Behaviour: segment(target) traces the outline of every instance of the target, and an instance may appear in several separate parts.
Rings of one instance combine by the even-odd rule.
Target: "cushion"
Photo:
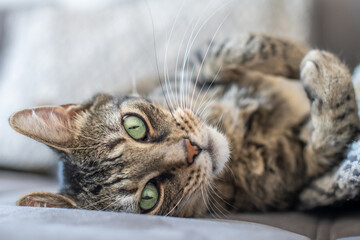
[[[200,238],[207,239],[222,239],[226,237],[245,239],[304,239],[333,240],[353,236],[360,236],[360,208],[355,206],[345,209],[327,209],[308,212],[292,211],[288,212],[246,213],[228,214],[220,219],[210,215],[201,220],[197,219],[181,219],[177,218],[96,211],[67,209],[18,207],[14,205],[16,200],[23,195],[35,191],[43,191],[56,192],[58,187],[57,180],[50,176],[7,171],[0,171],[0,231],[5,239],[19,239],[23,237],[30,239],[49,239],[65,237],[71,239],[98,239],[101,235],[105,239],[126,238],[131,237],[135,239],[147,234],[161,238],[168,236],[177,239],[196,239]],[[22,231],[15,231],[21,227]]]
[[[7,207],[5,208],[0,206],[0,231],[3,239],[27,239],[31,240],[54,239],[85,239],[89,240],[96,239],[124,239],[141,240],[145,238],[164,240],[171,239],[175,240],[179,239],[228,239],[228,238],[261,240],[262,239],[274,239],[279,240],[284,239],[304,240],[309,238],[287,231],[265,225],[240,221],[219,221],[195,219],[188,219],[120,213],[59,209]]]

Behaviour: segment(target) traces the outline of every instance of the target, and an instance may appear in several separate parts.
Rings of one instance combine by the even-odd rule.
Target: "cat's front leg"
[[[304,155],[307,166],[307,173],[310,178],[322,173],[342,159],[346,153],[348,144],[358,139],[359,135],[359,120],[355,95],[349,71],[334,55],[324,51],[312,50],[304,58],[301,65],[301,79],[305,90],[311,102],[311,115],[312,131],[311,138],[304,151]]]

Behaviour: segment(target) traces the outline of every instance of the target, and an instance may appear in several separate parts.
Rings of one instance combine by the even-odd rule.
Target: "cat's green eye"
[[[127,132],[133,139],[138,140],[142,139],[145,137],[147,130],[146,126],[143,120],[138,117],[134,116],[126,116],[123,121],[123,123],[124,127]]]
[[[145,211],[149,211],[150,210],[157,204],[159,196],[158,190],[156,186],[152,183],[150,182],[146,184],[146,185],[142,192],[141,196],[140,205],[141,210]]]

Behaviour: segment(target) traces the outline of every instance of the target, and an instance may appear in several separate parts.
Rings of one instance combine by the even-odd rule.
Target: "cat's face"
[[[57,205],[56,201],[68,201],[65,206],[92,209],[179,216],[194,216],[203,214],[206,210],[207,189],[214,179],[223,169],[225,164],[229,157],[229,148],[226,138],[214,128],[206,124],[189,110],[178,109],[172,112],[165,108],[142,98],[129,96],[123,97],[113,97],[106,95],[99,95],[86,105],[68,105],[54,108],[48,107],[24,110],[14,114],[10,119],[10,123],[14,129],[54,148],[65,154],[62,162],[63,188],[61,194],[66,197],[48,202],[47,196],[28,195],[19,202],[25,205],[32,205],[43,206],[44,201],[48,206]],[[51,195],[52,200],[57,195]]]

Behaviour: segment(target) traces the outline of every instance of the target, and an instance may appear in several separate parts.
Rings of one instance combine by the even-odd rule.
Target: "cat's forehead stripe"
[[[118,99],[117,103],[118,107],[122,106],[120,105],[131,100],[136,100],[140,101],[145,102],[148,104],[152,104],[152,101],[146,98],[139,97],[137,96],[128,95],[124,97]]]
[[[124,96],[126,97],[119,98],[117,102],[118,107],[122,106],[120,105],[123,104],[125,102],[129,101],[130,100],[138,99],[138,97],[130,96]]]

